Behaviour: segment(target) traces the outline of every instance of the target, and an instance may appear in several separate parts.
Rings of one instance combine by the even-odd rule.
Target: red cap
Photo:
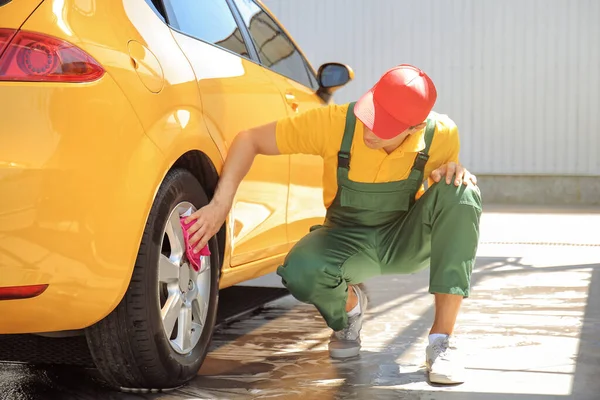
[[[382,139],[390,139],[400,134],[408,128],[419,124],[426,120],[434,105],[437,97],[437,91],[431,79],[421,70],[413,66],[404,64],[393,68],[385,73],[372,89],[360,98],[353,109],[356,117],[376,135]]]

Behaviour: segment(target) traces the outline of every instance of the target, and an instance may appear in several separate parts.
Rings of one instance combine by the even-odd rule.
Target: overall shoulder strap
[[[437,122],[435,118],[430,118],[427,120],[427,124],[425,132],[425,140],[426,146],[424,150],[422,151],[426,154],[428,154],[433,138],[435,132],[436,126],[436,122]]]
[[[338,155],[338,168],[342,168],[349,169],[350,161],[350,152],[354,134],[356,122],[356,118],[354,112],[354,106],[356,102],[351,102],[349,105],[346,116],[345,127],[343,137]]]
[[[418,171],[423,172],[426,164],[429,158],[429,152],[435,131],[436,125],[436,118],[428,118],[424,136],[425,142],[425,146],[424,150],[418,153],[415,159],[412,169]]]

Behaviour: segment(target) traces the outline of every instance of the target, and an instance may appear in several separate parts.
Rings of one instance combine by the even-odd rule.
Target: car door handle
[[[295,101],[296,99],[295,95],[292,93],[286,92],[285,95],[286,100],[294,112],[298,112],[299,106],[298,102]]]

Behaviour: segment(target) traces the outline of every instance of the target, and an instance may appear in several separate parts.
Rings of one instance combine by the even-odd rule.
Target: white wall
[[[385,70],[399,63],[411,63],[423,69],[432,77],[438,89],[437,111],[450,115],[458,123],[462,141],[461,160],[478,174],[505,174],[600,175],[600,9],[600,0],[263,0],[290,32],[315,67],[326,61],[340,61],[352,66],[356,74],[356,80],[337,94],[336,102],[352,101],[368,90]]]

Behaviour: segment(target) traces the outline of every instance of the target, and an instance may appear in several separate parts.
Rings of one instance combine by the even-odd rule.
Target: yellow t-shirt
[[[334,201],[337,190],[337,156],[344,132],[346,113],[350,104],[339,105],[333,104],[316,108],[294,116],[279,120],[276,129],[276,141],[278,149],[282,154],[309,154],[321,156],[324,160],[323,186],[324,190],[323,197],[326,208]],[[409,176],[416,154],[425,148],[424,129],[410,136],[395,150],[388,155],[383,149],[374,150],[367,147],[363,140],[363,124],[357,119],[351,151],[351,161],[349,173],[349,180],[360,182],[375,183],[403,180]],[[449,162],[458,162],[460,145],[458,130],[454,122],[446,116],[432,112],[431,116],[437,119],[435,134],[429,152],[430,157],[425,169],[424,177],[429,177],[433,170]],[[425,188],[421,187],[417,195],[418,199],[423,193]]]

